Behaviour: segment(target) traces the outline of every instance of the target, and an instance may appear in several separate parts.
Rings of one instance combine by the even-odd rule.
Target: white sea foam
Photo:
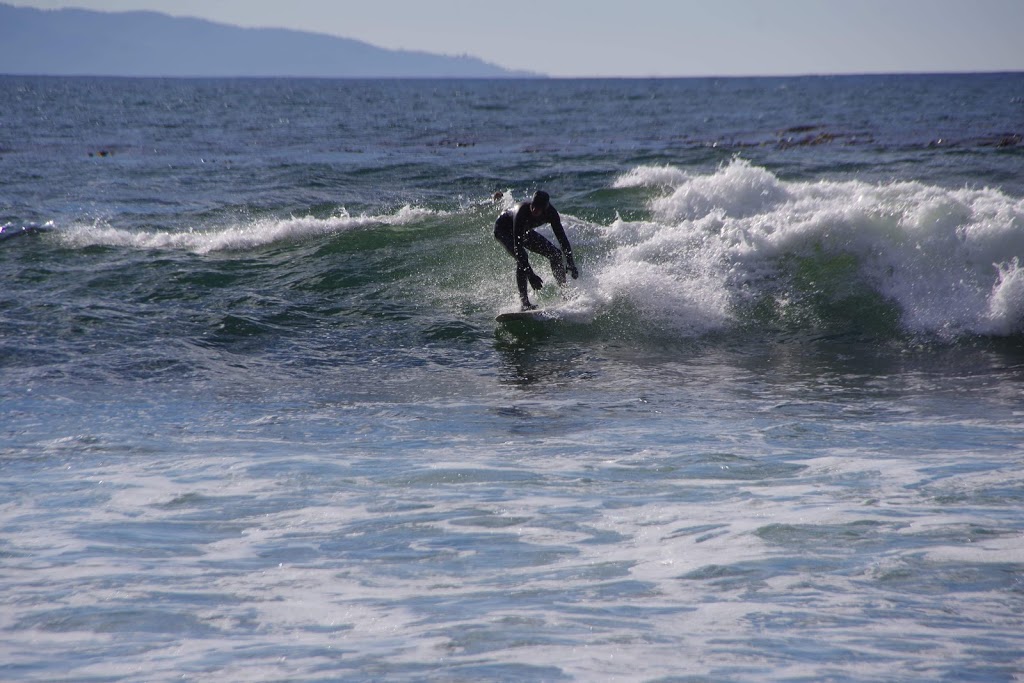
[[[670,165],[662,166],[640,166],[631,170],[615,180],[612,186],[616,188],[650,187],[667,186],[677,186],[687,181],[689,176],[685,171]]]
[[[538,436],[537,424],[584,410],[584,399],[567,393],[513,400],[518,416],[496,419],[484,439],[424,437],[411,449],[365,449],[349,441],[319,449],[316,441],[259,454],[220,434],[187,436],[195,453],[183,454],[170,436],[165,455],[80,462],[70,471],[48,466],[12,475],[19,499],[0,505],[9,568],[2,584],[8,597],[0,618],[8,664],[27,668],[41,681],[49,672],[42,652],[74,649],[57,660],[75,677],[171,680],[199,670],[233,680],[316,680],[408,666],[416,673],[480,666],[477,679],[495,679],[500,666],[548,666],[568,679],[652,680],[674,674],[683,659],[701,676],[728,671],[735,680],[761,680],[765,671],[811,679],[826,671],[864,680],[944,672],[982,657],[961,644],[983,636],[987,652],[1014,647],[1019,629],[1009,563],[1020,563],[1019,538],[1009,504],[1021,481],[1013,454],[963,463],[963,449],[896,452],[891,441],[865,444],[850,435],[880,424],[870,409],[852,411],[866,421],[836,421],[831,439],[797,437],[774,450],[763,442],[785,395],[754,398],[733,412],[765,418],[722,421],[730,396],[727,367],[695,391],[713,415],[688,415],[666,400],[640,418],[653,433],[691,432],[693,442],[643,438],[644,447],[603,444],[641,432],[619,421],[599,430],[581,426]],[[306,429],[338,419],[336,408],[316,407],[278,420],[276,409],[243,422],[271,438],[282,423]],[[803,649],[868,653],[842,662],[803,656]],[[397,427],[411,408],[390,407],[394,442],[406,439],[408,426]],[[449,411],[485,422],[490,411],[452,402]],[[107,651],[112,644],[137,646],[114,657],[84,657],[78,651]],[[895,658],[888,646],[897,637],[920,648]],[[817,406],[804,427],[830,414],[824,403]],[[762,469],[750,479],[733,474],[743,465]],[[623,408],[604,402],[600,412],[620,416]],[[664,376],[637,379],[664,388]],[[937,499],[948,494],[962,502],[944,506]],[[528,440],[514,430],[529,423]]]
[[[344,208],[333,216],[326,218],[311,217],[263,218],[244,223],[208,228],[194,228],[183,231],[146,231],[130,230],[100,223],[73,226],[63,231],[60,237],[65,245],[75,248],[94,246],[126,247],[140,249],[184,251],[200,254],[225,251],[242,251],[280,242],[299,240],[312,236],[332,234],[376,225],[391,226],[406,225],[438,213],[433,210],[406,205],[393,214],[351,216]]]
[[[832,271],[839,283],[868,288],[898,308],[906,331],[953,336],[964,334],[1003,335],[1021,331],[1024,314],[1024,278],[1020,264],[1024,254],[1024,202],[994,189],[948,189],[917,182],[874,184],[857,181],[788,182],[743,160],[735,160],[712,174],[692,176],[666,168],[633,170],[616,180],[613,186],[658,185],[671,180],[671,191],[650,201],[651,220],[640,221],[617,220],[603,230],[609,256],[601,262],[589,295],[604,302],[621,299],[663,322],[705,331],[729,324],[738,304],[757,296],[774,295],[780,307],[793,290],[771,291],[794,261],[816,263],[826,276],[835,263],[851,263],[851,271]],[[842,291],[829,291],[826,283],[813,283],[825,296],[842,297]]]

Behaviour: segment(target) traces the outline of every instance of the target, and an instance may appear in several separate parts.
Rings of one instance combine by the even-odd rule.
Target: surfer
[[[554,277],[559,284],[564,284],[567,270],[575,280],[580,275],[575,264],[570,244],[563,228],[557,210],[551,205],[549,194],[541,190],[535,193],[531,202],[524,202],[500,215],[495,223],[494,236],[517,262],[516,279],[523,310],[530,310],[536,308],[528,299],[527,281],[535,291],[542,288],[543,280],[533,272],[528,259],[527,249],[548,258]],[[548,239],[534,231],[538,227],[549,223],[562,249],[557,248]]]

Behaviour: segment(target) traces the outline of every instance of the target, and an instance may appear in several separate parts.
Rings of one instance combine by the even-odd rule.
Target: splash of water
[[[857,181],[788,182],[739,158],[708,175],[692,175],[670,167],[640,167],[615,180],[614,187],[646,186],[660,192],[649,202],[650,220],[617,220],[600,230],[604,256],[583,293],[596,306],[625,305],[641,312],[646,319],[690,333],[703,333],[750,320],[757,311],[768,311],[776,324],[798,309],[822,317],[824,310],[845,309],[846,324],[871,326],[872,321],[856,319],[866,311],[864,302],[873,298],[872,311],[891,306],[904,332],[954,337],[966,334],[1009,335],[1024,330],[1024,277],[1019,266],[1024,253],[1024,202],[994,189],[948,189],[915,182],[873,184]]]

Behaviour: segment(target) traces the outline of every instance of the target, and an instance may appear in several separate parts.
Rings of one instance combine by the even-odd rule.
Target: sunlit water
[[[0,475],[0,679],[22,681],[422,681],[1018,681],[1024,677],[1024,192],[1020,177],[1024,80],[1020,75],[678,81],[191,81],[0,78]],[[551,277],[536,298],[553,317],[545,322],[498,326],[493,315],[516,306],[512,262],[490,236],[494,216],[538,187],[548,189],[567,226],[583,274],[560,291]]]

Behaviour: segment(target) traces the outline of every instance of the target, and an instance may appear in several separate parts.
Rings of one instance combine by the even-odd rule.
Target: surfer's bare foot
[[[521,310],[523,311],[534,310],[538,307],[528,302],[524,302],[523,301]]]

